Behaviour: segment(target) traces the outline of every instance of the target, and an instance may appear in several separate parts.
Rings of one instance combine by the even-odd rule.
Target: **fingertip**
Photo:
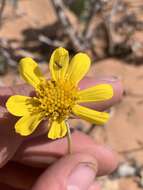
[[[16,154],[14,158],[16,161],[29,164],[31,165],[34,164],[39,166],[40,165],[44,163],[44,166],[47,166],[47,164],[54,163],[57,158],[65,156],[67,151],[67,142],[66,138],[54,141],[50,141],[42,136],[43,137],[37,137],[34,141],[34,139],[26,143],[26,142],[21,146],[19,150]],[[90,154],[96,159],[99,166],[97,175],[105,175],[110,173],[117,167],[118,163],[118,157],[116,153],[110,148],[103,145],[96,144],[93,139],[79,131],[75,131],[72,135],[72,149],[73,153],[81,153]]]
[[[92,86],[94,86],[98,84],[110,84],[113,88],[113,97],[111,99],[101,102],[84,103],[85,106],[101,111],[105,110],[109,108],[120,101],[122,99],[123,91],[123,86],[121,80],[117,77],[109,77],[103,78],[105,77],[99,78],[94,78],[88,77],[84,79],[80,82],[80,88],[83,89],[88,88]]]
[[[97,152],[96,157],[98,161],[99,167],[100,165],[100,170],[98,170],[98,176],[100,176],[107,175],[111,173],[117,168],[119,161],[117,153],[109,147],[101,145],[100,147],[99,145],[96,151]],[[98,153],[99,151],[99,155]]]
[[[45,171],[33,187],[32,190],[45,190],[46,186],[50,190],[58,190],[56,189],[68,190],[72,189],[72,188],[81,190],[86,189],[90,188],[89,187],[94,181],[96,174],[97,169],[97,165],[96,160],[92,155],[83,153],[74,153],[76,154],[71,154],[66,156],[62,158]]]

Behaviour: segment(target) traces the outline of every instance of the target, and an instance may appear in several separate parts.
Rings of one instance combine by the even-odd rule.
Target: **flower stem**
[[[68,148],[68,154],[71,154],[72,152],[72,140],[71,136],[70,127],[68,123],[69,122],[66,122],[67,130],[67,134]]]

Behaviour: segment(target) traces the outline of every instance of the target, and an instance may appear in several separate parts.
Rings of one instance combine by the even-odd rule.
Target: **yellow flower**
[[[60,138],[65,136],[68,130],[66,122],[70,115],[75,115],[90,122],[94,123],[98,125],[102,125],[107,122],[109,118],[109,114],[105,112],[101,112],[90,109],[79,104],[83,103],[92,102],[97,102],[104,101],[110,99],[113,95],[113,90],[111,85],[107,84],[101,84],[82,90],[79,89],[78,84],[81,79],[85,76],[90,67],[90,58],[84,53],[79,53],[74,56],[69,63],[69,55],[67,50],[61,47],[55,50],[52,54],[50,61],[50,67],[51,79],[47,79],[43,76],[37,63],[33,59],[28,57],[21,60],[19,69],[20,73],[24,80],[35,88],[36,93],[35,97],[30,97],[18,95],[11,96],[7,101],[6,106],[9,112],[16,116],[21,117],[15,125],[15,131],[23,136],[26,136],[32,134],[42,120],[48,119],[48,137],[52,139]]]

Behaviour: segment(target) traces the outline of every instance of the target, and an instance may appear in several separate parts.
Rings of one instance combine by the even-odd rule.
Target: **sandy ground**
[[[95,127],[89,134],[97,141],[101,143],[105,143],[119,153],[119,157],[121,162],[129,162],[130,160],[134,160],[140,168],[143,164],[143,140],[142,136],[143,132],[143,87],[143,65],[135,66],[114,58],[107,58],[94,64],[89,74],[91,76],[101,77],[102,76],[106,77],[111,75],[119,77],[123,84],[125,92],[122,101],[118,103],[115,107],[111,108],[111,114],[112,116],[108,124],[103,128],[99,127]],[[22,39],[23,41],[23,30],[30,28],[34,28],[38,29],[48,25],[51,25],[55,23],[57,19],[51,5],[50,1],[43,0],[39,2],[38,0],[22,0],[17,11],[17,17],[13,18],[12,7],[7,6],[4,16],[5,21],[0,31],[0,36],[12,40],[17,40],[19,45]],[[101,181],[104,190],[133,190],[140,189],[136,181],[136,177],[110,179],[108,177],[101,179]],[[9,69],[9,72],[3,76],[0,76],[0,85],[9,85],[21,82],[19,79],[17,72],[12,69]],[[87,126],[88,124],[85,122],[78,121],[78,124]],[[45,71],[46,66],[43,64],[42,66]],[[135,37],[140,39],[140,36]],[[76,19],[74,21],[76,24]]]

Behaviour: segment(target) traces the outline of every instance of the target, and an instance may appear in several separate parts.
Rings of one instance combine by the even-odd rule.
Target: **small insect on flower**
[[[89,69],[91,61],[87,54],[83,53],[77,53],[69,62],[69,54],[67,50],[61,47],[59,47],[52,53],[49,64],[50,68],[51,80],[47,79],[43,76],[37,63],[33,59],[28,57],[21,59],[19,67],[20,73],[24,80],[35,88],[36,93],[35,97],[30,97],[18,95],[11,96],[6,103],[6,107],[11,114],[21,117],[15,125],[16,132],[23,136],[27,136],[33,133],[39,124],[43,120],[48,119],[47,130],[48,128],[48,138],[53,139],[62,138],[67,134],[70,143],[70,131],[67,123],[67,119],[72,115],[75,115],[90,122],[98,125],[102,125],[106,123],[109,118],[109,114],[105,112],[101,112],[90,109],[80,105],[81,103],[94,102],[99,102],[107,100],[113,97],[113,89],[111,85],[107,84],[100,84],[86,89],[80,90],[78,86],[79,81],[83,78]]]

